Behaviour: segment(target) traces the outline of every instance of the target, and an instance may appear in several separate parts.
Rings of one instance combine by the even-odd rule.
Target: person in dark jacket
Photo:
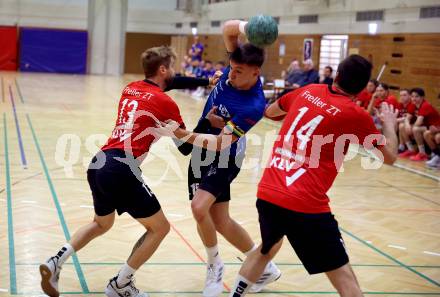
[[[333,84],[333,80],[332,76],[333,68],[330,66],[326,66],[324,69],[324,75],[321,81],[319,82],[322,84],[326,84],[330,86]]]
[[[302,74],[296,83],[292,85],[294,89],[315,83],[319,83],[319,75],[318,71],[314,69],[314,65],[313,60],[309,59],[303,62],[303,72]]]

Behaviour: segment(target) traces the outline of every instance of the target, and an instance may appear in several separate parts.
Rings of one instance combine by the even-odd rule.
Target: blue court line
[[[11,85],[9,85],[9,89],[10,97],[13,109],[14,116],[15,122],[18,138],[19,145],[21,157],[22,164],[25,169],[27,168],[27,163],[24,151],[23,144],[20,127],[16,111],[16,108],[14,98],[12,92]]]
[[[401,262],[395,258],[380,250],[371,244],[368,243],[364,240],[360,238],[346,230],[340,228],[340,230],[354,239],[362,243],[375,251],[380,254],[404,268],[416,274],[420,277],[437,286],[438,287],[440,287],[440,283],[434,280],[423,274],[411,267]]]
[[[7,130],[6,115],[7,114],[3,113],[4,137],[4,153],[5,157],[6,177],[6,188],[7,202],[8,224],[8,231],[9,253],[9,260],[10,282],[10,290],[11,294],[17,294],[16,271],[15,252],[14,235],[13,228],[12,205],[11,185],[10,170]]]
[[[21,101],[21,103],[25,104],[24,103],[24,99],[22,95],[21,90],[19,86],[17,78],[15,78],[15,82],[17,90],[18,93]]]
[[[37,149],[46,178],[52,195],[64,234],[67,241],[70,241],[70,235],[57,195],[49,173],[42,151],[37,137],[31,121],[30,117],[27,113],[26,116],[33,138],[35,145]],[[72,256],[72,260],[74,264],[83,292],[81,293],[90,293],[82,270],[77,256],[75,253]]]

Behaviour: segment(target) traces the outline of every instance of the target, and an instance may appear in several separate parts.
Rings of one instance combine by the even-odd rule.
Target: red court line
[[[203,263],[207,263],[206,262],[202,256],[195,250],[187,239],[176,229],[174,225],[170,222],[170,225],[171,227],[185,243],[198,259],[202,261]],[[228,292],[230,292],[231,289],[230,288],[225,282],[223,282],[223,286],[225,287]]]

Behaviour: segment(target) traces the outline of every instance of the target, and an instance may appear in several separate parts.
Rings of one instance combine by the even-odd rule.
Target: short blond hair
[[[171,64],[171,61],[176,59],[176,54],[174,50],[168,46],[158,46],[160,47],[155,47],[147,49],[141,55],[141,61],[144,73],[146,78],[155,76],[160,66],[163,65],[167,68],[169,68]]]

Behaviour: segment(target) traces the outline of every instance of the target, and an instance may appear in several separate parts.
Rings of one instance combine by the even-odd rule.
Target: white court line
[[[427,251],[423,251],[424,255],[425,254],[436,256],[440,256],[440,253],[438,253]]]
[[[132,222],[122,225],[120,226],[124,228],[132,227],[138,225],[138,224],[137,220],[136,222]]]
[[[432,179],[436,181],[440,182],[440,177],[438,177],[422,171],[408,167],[402,164],[396,163],[390,166],[392,166],[401,169]],[[354,149],[350,144],[349,150],[352,152],[356,152],[361,155],[364,156],[373,158],[377,160],[378,158],[372,154],[367,152],[363,148],[358,150]]]
[[[407,248],[405,247],[394,245],[388,245],[388,247],[402,250],[407,250]]]
[[[94,206],[88,205],[80,205],[80,208],[94,208]]]
[[[0,288],[0,292],[8,292],[8,290],[6,289]]]
[[[38,201],[28,200],[23,200],[20,202],[25,203],[36,204],[37,202]]]
[[[1,198],[0,201],[5,202],[6,202],[6,199]]]
[[[182,214],[168,213],[167,216],[174,217],[184,217],[184,215]]]
[[[282,122],[280,121],[274,121],[264,118],[263,117],[262,122],[268,125],[279,129],[280,127],[281,129],[281,126]]]
[[[66,204],[64,203],[60,203],[60,206],[66,206]]]
[[[372,241],[365,241],[369,244],[372,244]]]

